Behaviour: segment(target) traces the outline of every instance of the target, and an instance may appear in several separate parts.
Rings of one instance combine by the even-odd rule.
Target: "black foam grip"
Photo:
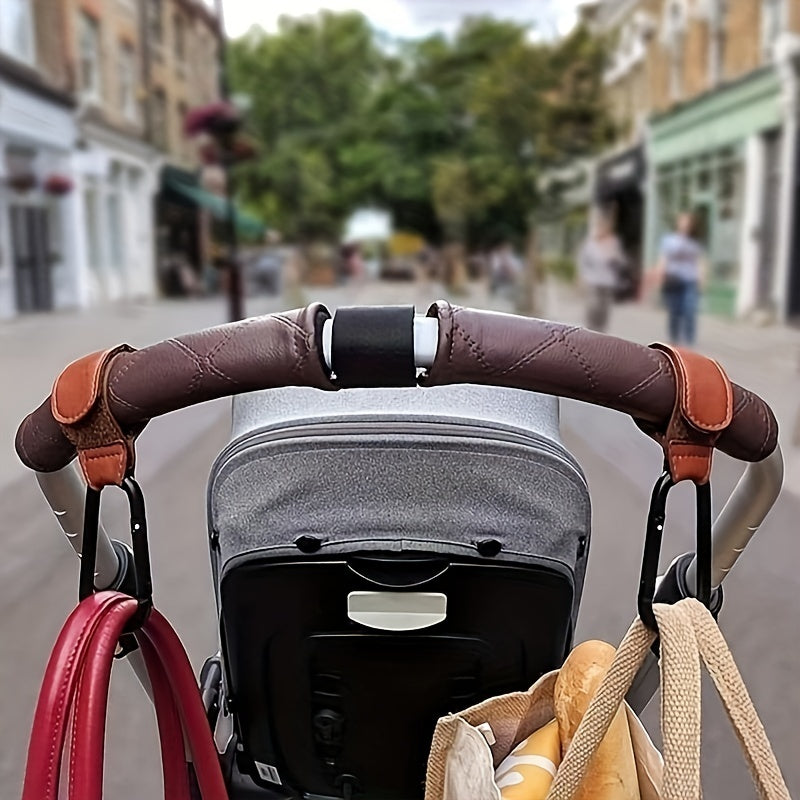
[[[343,388],[374,388],[416,386],[416,373],[413,331],[414,306],[377,306],[373,307],[346,307],[337,309],[333,318],[331,358],[337,385]]]

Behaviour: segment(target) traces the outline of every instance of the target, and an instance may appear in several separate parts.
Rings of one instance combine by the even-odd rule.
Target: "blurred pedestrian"
[[[365,277],[365,266],[361,251],[361,247],[359,243],[346,243],[341,248],[340,252],[342,268],[342,274],[345,279],[350,282],[359,283],[363,281]]]
[[[504,287],[516,287],[523,270],[522,262],[515,252],[510,242],[504,241],[491,251],[489,258],[489,274],[490,284],[489,288],[491,295],[495,294]]]
[[[691,213],[683,212],[678,215],[674,230],[663,237],[660,246],[660,254],[655,273],[660,284],[662,295],[668,314],[668,338],[671,343],[693,346],[696,340],[697,320],[701,291],[705,282],[706,262],[704,251],[695,234],[695,222]]]
[[[614,232],[609,215],[598,211],[593,216],[591,231],[581,246],[578,255],[578,277],[586,297],[586,328],[604,333],[608,329],[611,308],[622,271],[627,262],[620,240]]]

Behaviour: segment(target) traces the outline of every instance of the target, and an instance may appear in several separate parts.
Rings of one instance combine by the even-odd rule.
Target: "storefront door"
[[[12,257],[15,276],[17,311],[23,312],[51,310],[53,306],[53,298],[47,209],[40,206],[30,205],[11,205],[10,210]]]
[[[760,255],[757,279],[757,291],[756,302],[758,308],[773,309],[773,286],[776,267],[779,210],[778,205],[782,177],[781,170],[781,159],[782,139],[780,131],[775,131],[764,136],[765,167],[762,200],[762,220],[760,228]]]

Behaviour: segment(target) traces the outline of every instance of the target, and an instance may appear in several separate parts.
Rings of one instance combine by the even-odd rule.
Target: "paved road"
[[[0,485],[0,535],[6,547],[0,570],[0,735],[0,798],[18,796],[31,716],[47,654],[63,618],[74,603],[78,565],[43,506],[34,482],[8,475]],[[155,421],[140,439],[140,476],[148,501],[157,604],[181,633],[196,669],[215,647],[215,623],[205,539],[204,488],[210,462],[226,440],[226,405],[217,403]],[[728,592],[722,623],[784,768],[792,793],[800,796],[800,736],[796,722],[800,713],[800,695],[796,683],[800,653],[800,594],[795,566],[800,562],[800,545],[794,533],[800,510],[798,495],[787,492],[726,584]],[[596,637],[618,641],[633,615],[644,522],[650,485],[660,463],[657,447],[639,435],[627,418],[574,403],[563,404],[563,437],[586,470],[594,501],[594,529],[589,571],[577,638]],[[130,671],[121,666],[115,672],[110,716],[106,794],[119,800],[158,796],[160,783],[154,717]],[[709,695],[705,716],[704,771],[706,795],[737,800],[754,796],[733,736],[723,725],[718,703]],[[164,335],[206,324],[215,311],[211,304],[177,308],[165,317],[157,310],[140,310],[135,322],[120,320],[96,332],[100,345],[125,337],[140,345]],[[692,538],[691,496],[679,487],[671,504],[671,524],[665,535],[665,560],[690,547]],[[418,287],[393,287],[392,296],[366,288],[349,302],[426,301],[432,294]],[[50,353],[36,374],[18,385],[19,392],[38,399],[56,368]],[[723,500],[741,471],[738,465],[721,456],[715,468],[715,497]],[[107,516],[114,534],[123,535],[120,497],[111,497]],[[74,337],[78,353],[95,344],[89,322]],[[649,728],[657,729],[657,707],[644,713]],[[317,294],[335,305],[343,295],[331,290]],[[63,319],[64,332],[76,324],[73,318]],[[30,336],[27,319],[18,328]]]

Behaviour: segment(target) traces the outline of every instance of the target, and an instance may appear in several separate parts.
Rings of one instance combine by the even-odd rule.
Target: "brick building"
[[[76,301],[74,275],[78,266],[77,255],[72,246],[77,209],[74,194],[61,195],[54,192],[57,182],[71,173],[72,150],[76,136],[71,78],[65,68],[66,57],[63,40],[58,33],[63,27],[63,10],[59,4],[44,0],[4,0],[0,23],[0,318],[12,315],[18,310],[33,311],[68,305]]]
[[[0,18],[0,318],[22,311],[89,305],[95,302],[152,295],[157,289],[157,231],[171,230],[171,220],[156,223],[156,197],[160,197],[165,169],[173,168],[193,176],[200,166],[196,150],[182,135],[182,119],[189,108],[215,100],[218,88],[219,25],[205,0],[3,0]],[[193,220],[195,240],[202,215],[196,202],[184,214]],[[201,261],[198,242],[192,239],[192,258]]]
[[[800,59],[800,0],[600,0],[582,7],[584,22],[609,42],[609,62],[604,81],[610,110],[619,131],[614,145],[594,162],[588,182],[592,201],[613,211],[620,234],[635,266],[642,269],[657,259],[659,240],[680,209],[694,211],[710,263],[710,283],[705,300],[710,311],[740,315],[760,311],[782,318],[800,314],[800,243],[795,241],[797,176],[798,63]]]
[[[659,239],[682,209],[693,211],[708,258],[710,276],[705,299],[708,310],[728,315],[764,314],[781,319],[800,313],[800,301],[793,259],[797,178],[798,62],[800,55],[798,0],[662,0],[659,30],[650,61],[654,103],[648,130],[647,218],[644,244],[649,263],[657,257]]]
[[[74,89],[78,102],[77,116],[79,135],[74,163],[78,189],[82,203],[82,262],[81,301],[84,305],[104,300],[152,295],[154,290],[153,261],[153,222],[150,206],[156,183],[156,166],[161,154],[146,141],[142,99],[145,89],[142,79],[143,47],[138,3],[134,0],[62,0],[66,11],[65,35],[68,49],[68,70],[74,77]]]
[[[146,79],[149,87],[149,139],[167,154],[159,170],[156,203],[156,238],[161,286],[166,292],[180,292],[183,288],[174,281],[182,265],[190,267],[199,280],[210,259],[211,207],[219,210],[222,201],[209,196],[201,187],[197,143],[183,134],[183,124],[188,110],[214,102],[219,96],[219,27],[216,19],[205,4],[196,0],[143,0],[147,37]]]

